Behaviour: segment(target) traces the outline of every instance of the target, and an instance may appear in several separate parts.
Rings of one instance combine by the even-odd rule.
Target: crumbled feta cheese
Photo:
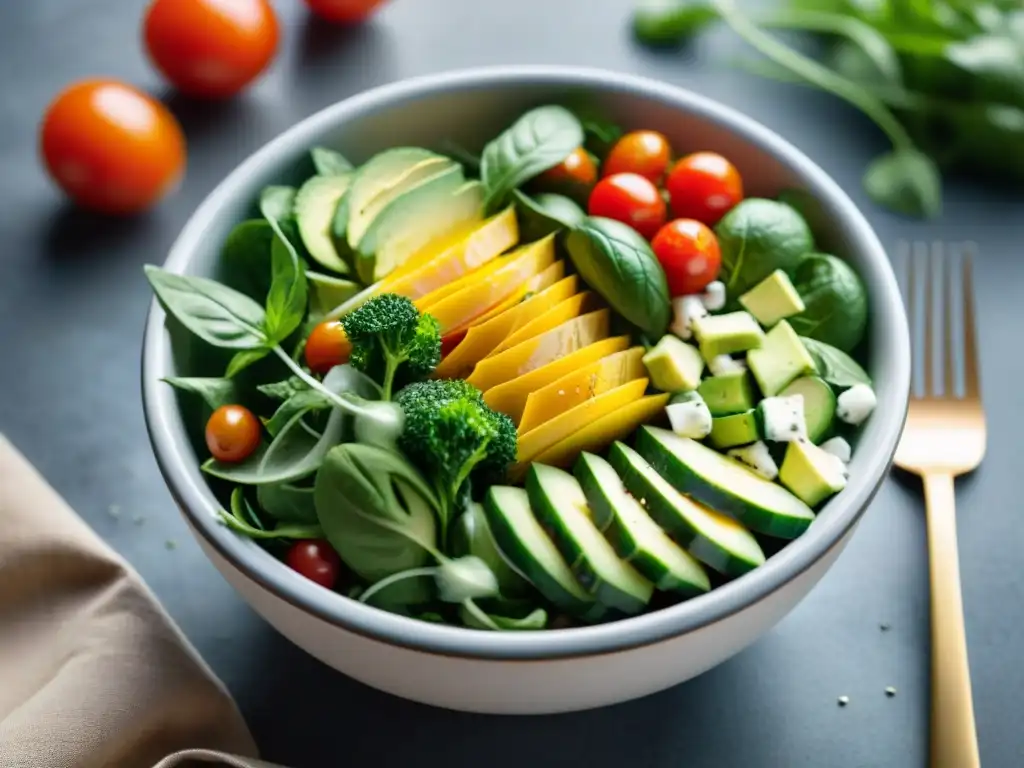
[[[707,285],[704,292],[701,297],[704,305],[707,310],[712,312],[720,310],[726,305],[726,291],[724,283],[720,281],[713,281]]]
[[[835,456],[845,464],[851,460],[852,452],[850,444],[843,437],[834,437],[819,445],[821,449]]]
[[[776,396],[763,399],[759,405],[763,422],[764,435],[767,440],[778,442],[807,441],[807,432],[802,393],[785,397]]]
[[[666,408],[672,430],[676,435],[697,439],[702,439],[710,433],[712,425],[712,417],[708,408],[704,401],[698,397],[684,401],[671,403]]]
[[[693,332],[692,325],[694,320],[709,315],[700,295],[688,295],[672,299],[673,319],[670,329],[677,337],[686,340],[692,338]]]
[[[875,394],[867,384],[857,384],[838,395],[836,415],[843,421],[852,425],[858,425],[865,421],[872,412],[877,402]]]
[[[708,363],[708,367],[713,375],[719,375],[746,370],[746,363],[742,360],[734,358],[727,354],[714,356]]]
[[[845,488],[849,475],[847,465],[836,456],[819,448],[819,458],[818,467],[829,486],[835,493]]]
[[[767,444],[761,440],[750,445],[727,451],[727,455],[744,464],[758,474],[769,480],[774,480],[778,475],[778,467],[770,453]]]

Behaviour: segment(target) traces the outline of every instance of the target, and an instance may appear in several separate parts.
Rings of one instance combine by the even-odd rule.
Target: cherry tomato
[[[666,188],[669,194],[673,213],[676,217],[696,219],[710,226],[714,225],[722,216],[743,199],[743,189],[742,180],[737,170],[726,158],[712,152],[699,152],[681,158],[672,168],[666,182]]]
[[[251,455],[260,443],[260,422],[250,410],[240,405],[224,405],[215,410],[207,422],[205,433],[206,445],[215,459],[222,462],[239,462]]]
[[[131,86],[111,80],[87,80],[68,87],[49,106],[40,125],[40,149],[48,172],[60,187],[81,206],[104,213],[119,214],[136,213],[149,207],[175,187],[182,176],[186,156],[185,139],[179,123],[163,105]]]
[[[675,219],[661,228],[652,241],[652,249],[665,271],[671,297],[700,293],[711,282],[717,278],[721,264],[720,248],[714,232],[702,222],[691,219]]]
[[[569,184],[575,184],[590,187],[597,181],[597,168],[589,153],[582,147],[578,147],[559,164],[545,171],[538,177],[538,181],[547,185],[555,186]]]
[[[373,14],[378,7],[383,4],[384,0],[305,0],[310,9],[319,16],[328,21],[339,23],[352,23],[361,21]]]
[[[306,362],[312,372],[323,374],[335,366],[344,363],[348,356],[349,344],[340,321],[330,320],[318,324],[310,334],[306,342],[304,352]]]
[[[611,218],[630,225],[646,238],[650,239],[664,223],[666,218],[666,204],[658,189],[649,179],[634,173],[620,173],[602,179],[594,188],[589,198],[588,211],[590,215]]]
[[[335,587],[341,568],[341,562],[339,556],[326,540],[316,539],[295,541],[286,552],[286,562],[288,566],[303,576],[320,585],[329,589]]]
[[[235,94],[257,77],[269,64],[277,49],[279,33],[278,21],[268,0],[153,0],[148,9],[144,23],[145,44],[150,58],[159,71],[182,92],[191,96],[221,98]]]
[[[671,160],[671,147],[666,137],[659,132],[648,130],[639,130],[628,133],[621,137],[611,149],[602,166],[602,175],[606,176],[621,173],[636,173],[656,183],[661,181]]]

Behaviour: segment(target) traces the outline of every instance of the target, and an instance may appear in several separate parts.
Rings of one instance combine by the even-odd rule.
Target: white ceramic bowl
[[[328,665],[371,686],[413,700],[454,709],[494,713],[546,713],[578,710],[620,702],[662,690],[700,674],[743,649],[775,624],[803,598],[840,555],[890,465],[905,418],[909,386],[909,337],[898,287],[884,250],[865,219],[835,182],[793,146],[754,121],[705,97],[652,81],[603,71],[556,67],[501,67],[448,73],[399,82],[345,100],[306,119],[263,147],[232,172],[202,203],[170,251],[165,268],[190,274],[213,275],[221,244],[234,224],[250,214],[262,186],[293,180],[310,146],[332,145],[357,161],[396,143],[437,145],[446,139],[475,147],[498,132],[528,107],[582,93],[622,125],[664,131],[678,153],[703,149],[721,152],[739,167],[748,195],[773,195],[785,188],[803,188],[820,203],[812,221],[822,245],[851,262],[867,285],[871,311],[868,367],[877,387],[878,404],[855,449],[849,486],[826,505],[808,531],[754,571],[700,597],[657,612],[600,626],[543,632],[495,633],[426,623],[383,612],[324,589],[296,574],[253,542],[232,533],[214,518],[219,504],[198,468],[201,460],[189,438],[197,426],[183,418],[176,395],[160,378],[196,372],[181,369],[163,311],[154,302],[145,330],[142,372],[145,412],[155,454],[171,492],[205,553],[247,602],[286,637]]]

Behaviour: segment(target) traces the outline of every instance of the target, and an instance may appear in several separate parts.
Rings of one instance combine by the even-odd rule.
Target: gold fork
[[[897,466],[922,477],[926,510],[931,596],[931,655],[932,701],[930,731],[930,765],[934,768],[977,768],[980,764],[972,700],[957,550],[954,478],[978,467],[985,453],[986,427],[980,392],[971,277],[971,246],[959,246],[961,267],[957,269],[942,243],[916,243],[908,258],[908,306],[913,347],[923,338],[923,370],[915,366],[908,418],[894,461]],[[957,366],[954,314],[958,275],[962,300],[962,366]],[[941,330],[941,357],[935,358],[936,332]],[[942,370],[941,394],[934,371],[937,362]],[[956,370],[963,369],[963,388],[958,392]],[[922,318],[918,317],[919,290],[924,296]],[[935,300],[933,287],[939,287],[939,300]]]

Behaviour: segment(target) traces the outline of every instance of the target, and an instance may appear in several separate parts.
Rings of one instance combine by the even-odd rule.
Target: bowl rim
[[[318,111],[289,128],[247,157],[205,197],[173,243],[163,267],[174,272],[186,271],[195,244],[223,206],[277,155],[313,145],[323,134],[346,120],[412,99],[446,92],[517,85],[562,85],[632,93],[685,112],[694,113],[766,151],[801,176],[815,197],[826,198],[853,236],[848,249],[863,252],[870,276],[864,277],[872,297],[873,324],[881,319],[889,331],[872,352],[883,357],[889,380],[877,393],[878,403],[869,427],[876,450],[860,453],[849,485],[820,511],[814,525],[760,567],[701,596],[653,612],[600,625],[569,629],[517,632],[489,632],[425,622],[371,607],[319,586],[290,570],[258,545],[232,532],[215,518],[220,505],[191,459],[175,396],[161,380],[167,374],[168,344],[164,311],[153,298],[146,320],[141,361],[142,396],[145,421],[158,465],[173,498],[195,533],[248,579],[298,609],[339,628],[390,645],[438,655],[490,660],[540,660],[600,655],[649,645],[702,628],[745,610],[785,587],[828,553],[853,528],[882,483],[891,464],[906,416],[910,386],[910,340],[901,293],[883,247],[862,213],[835,181],[796,147],[757,121],[708,97],[652,79],[594,68],[550,65],[518,65],[457,69],[406,79],[359,93]]]

